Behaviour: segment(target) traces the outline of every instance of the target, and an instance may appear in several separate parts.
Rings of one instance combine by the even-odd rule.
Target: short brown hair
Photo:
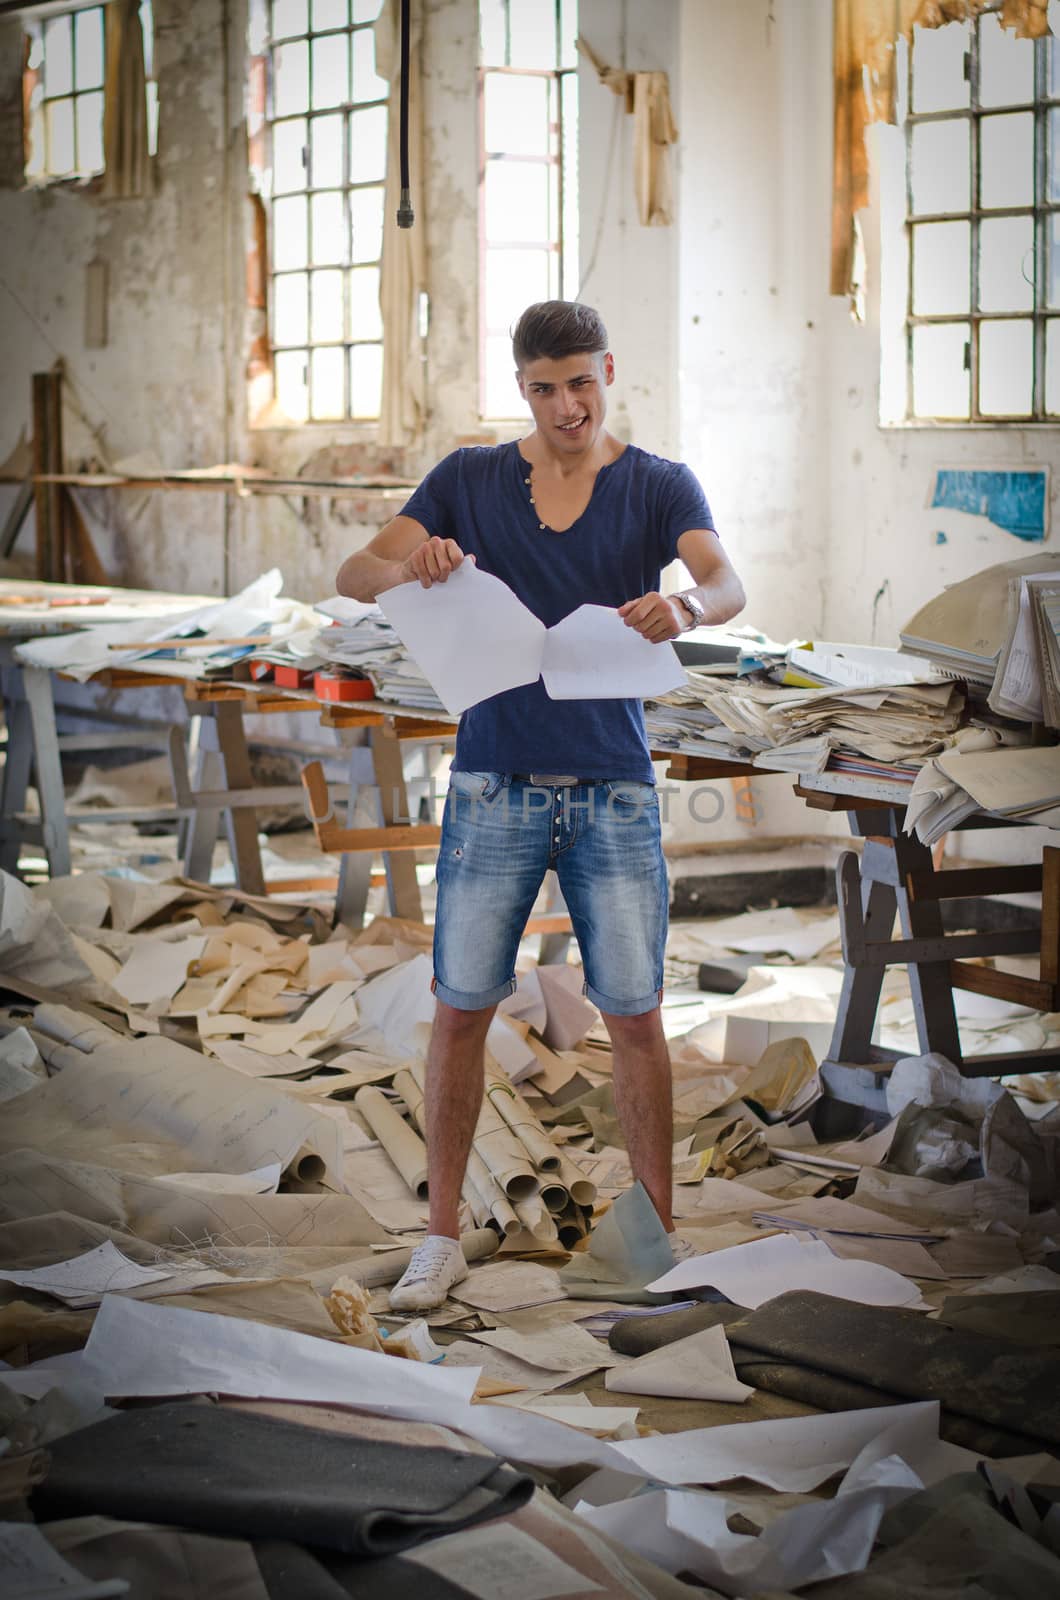
[[[530,362],[543,358],[556,360],[584,352],[601,353],[608,349],[608,334],[599,313],[594,309],[578,302],[551,300],[530,305],[520,316],[513,333],[513,356],[519,369]]]

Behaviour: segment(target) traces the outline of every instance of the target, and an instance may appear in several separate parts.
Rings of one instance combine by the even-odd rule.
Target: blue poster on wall
[[[1048,496],[1048,468],[1039,467],[1013,470],[940,468],[936,474],[932,506],[953,509],[984,517],[1024,541],[1042,542],[1046,537]]]

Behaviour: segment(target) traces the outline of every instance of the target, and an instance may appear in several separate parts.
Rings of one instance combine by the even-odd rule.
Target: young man
[[[498,1001],[515,989],[514,965],[519,940],[547,868],[556,869],[582,954],[586,994],[602,1012],[612,1042],[614,1094],[633,1169],[671,1234],[672,1074],[660,1016],[668,895],[656,792],[639,700],[553,701],[540,681],[481,701],[461,717],[439,848],[434,956],[436,1014],[427,1063],[426,1110],[430,1176],[430,1231],[390,1298],[395,1310],[436,1307],[467,1271],[459,1244],[458,1210],[464,1170],[482,1098],[484,1039]],[[442,583],[467,558],[501,579],[547,627],[585,603],[612,607],[645,638],[661,644],[699,622],[721,623],[743,608],[743,589],[718,541],[704,494],[689,469],[620,442],[605,430],[606,390],[615,376],[600,315],[581,304],[553,301],[528,307],[512,336],[517,383],[536,424],[525,438],[495,448],[458,449],[431,471],[398,516],[339,570],[338,591],[366,602],[401,582]],[[660,571],[679,555],[696,587],[667,599],[658,592]]]

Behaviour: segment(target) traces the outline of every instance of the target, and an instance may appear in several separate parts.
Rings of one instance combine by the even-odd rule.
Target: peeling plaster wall
[[[220,204],[224,60],[220,48],[221,0],[157,0],[157,63],[163,92],[157,196],[141,200],[105,200],[80,184],[0,190],[5,378],[0,406],[0,459],[7,456],[30,421],[32,375],[62,358],[67,376],[63,442],[69,466],[148,452],[168,468],[219,460],[224,433],[223,219]],[[113,542],[108,561],[114,577],[128,584],[215,592],[221,588],[224,509],[220,495],[124,493],[104,507]],[[89,351],[84,344],[84,268],[93,259],[107,264],[109,344]],[[15,176],[17,165],[4,162],[5,175]]]

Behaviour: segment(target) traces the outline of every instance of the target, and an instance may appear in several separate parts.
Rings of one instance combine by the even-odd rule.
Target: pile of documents
[[[747,680],[724,689],[692,673],[689,687],[652,701],[645,710],[652,747],[676,749],[691,755],[717,755],[728,759],[750,761],[764,769],[819,772],[847,756],[892,766],[910,778],[926,757],[946,747],[959,727],[964,706],[964,694],[954,682],[899,682],[847,687],[794,688]]]
[[[1004,713],[1042,721],[1040,716],[1027,716],[1046,695],[1056,694],[1056,589],[1060,582],[1060,555],[1044,553],[993,566],[949,587],[922,606],[901,632],[902,648],[932,661],[943,671],[980,690],[997,690],[990,703],[1000,711],[1007,705],[1020,708]]]
[[[929,845],[976,811],[1060,830],[1060,746],[1000,745],[987,735],[976,739],[974,730],[957,747],[931,759],[915,779],[905,819],[906,832],[915,832],[920,841]]]
[[[333,665],[350,669],[371,679],[377,699],[437,712],[444,709],[437,694],[417,665],[411,661],[399,636],[378,606],[336,596],[317,605],[316,611],[330,619],[330,623],[315,634],[312,647],[323,660]]]

